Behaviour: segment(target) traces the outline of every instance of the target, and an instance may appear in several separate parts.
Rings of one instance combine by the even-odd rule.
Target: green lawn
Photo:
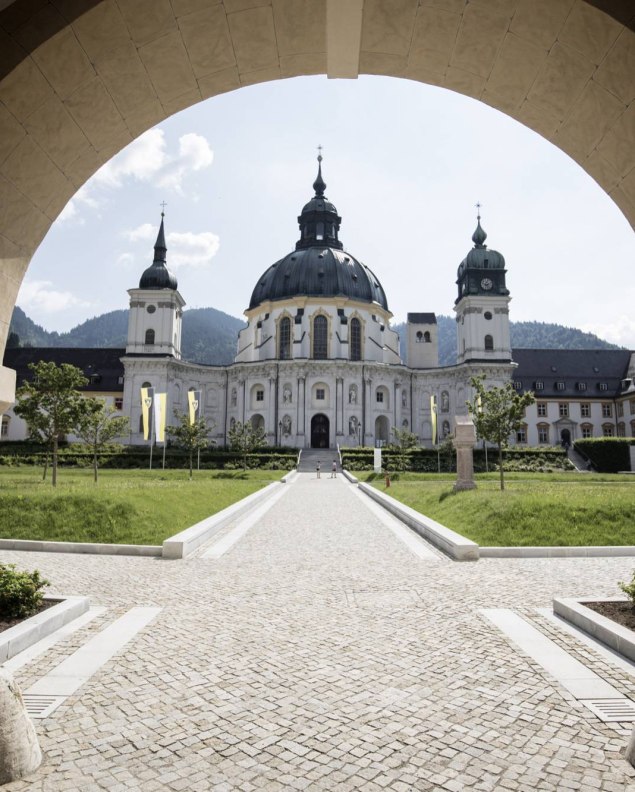
[[[0,538],[129,544],[161,544],[164,539],[217,512],[274,481],[279,480],[284,473],[279,471],[195,471],[193,481],[189,481],[187,471],[173,470],[100,470],[98,485],[93,484],[91,470],[59,469],[57,489],[41,479],[41,468],[0,469]]]
[[[635,545],[635,476],[606,476],[570,473],[544,474],[518,473],[505,475],[506,490],[500,491],[496,474],[476,475],[477,490],[455,493],[452,489],[455,478],[445,475],[403,474],[386,491],[383,478],[366,477],[380,490],[483,546],[542,546]]]

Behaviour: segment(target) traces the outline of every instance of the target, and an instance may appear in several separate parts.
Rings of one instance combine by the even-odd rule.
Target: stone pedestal
[[[473,450],[476,444],[476,431],[473,421],[467,416],[456,416],[455,423],[455,435],[453,439],[453,444],[457,454],[457,480],[454,486],[455,491],[469,490],[477,487],[474,479],[473,456]]]
[[[0,785],[19,779],[32,772],[41,764],[42,756],[34,727],[26,711],[20,690],[8,671],[0,669]]]

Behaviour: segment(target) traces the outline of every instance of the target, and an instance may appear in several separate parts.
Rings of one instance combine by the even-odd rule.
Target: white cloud
[[[120,254],[116,260],[117,265],[125,268],[130,266],[134,264],[135,258],[133,254],[129,252],[125,252]]]
[[[89,193],[88,184],[86,184],[81,187],[70,201],[66,205],[56,220],[63,222],[73,221],[77,224],[83,224],[84,220],[78,215],[80,206],[87,206],[93,209],[99,208],[99,202]]]
[[[635,319],[626,315],[622,315],[607,323],[592,323],[583,325],[582,330],[593,333],[605,340],[631,349],[635,349]]]
[[[53,284],[49,281],[25,280],[22,284],[16,303],[25,310],[41,313],[58,313],[72,307],[86,307],[91,304],[76,297],[69,291],[58,291],[52,288]]]
[[[212,259],[218,251],[220,243],[217,235],[210,232],[193,233],[189,232],[181,233],[173,232],[168,234],[166,242],[169,249],[168,258],[168,265],[177,268],[185,267],[204,268],[210,265]]]
[[[124,233],[124,236],[130,241],[134,242],[141,241],[155,241],[158,233],[158,227],[154,226],[150,223],[145,223]]]

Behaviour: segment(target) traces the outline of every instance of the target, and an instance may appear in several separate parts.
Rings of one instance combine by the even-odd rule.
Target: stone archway
[[[329,448],[330,444],[330,423],[328,417],[322,413],[318,413],[311,418],[311,448]]]
[[[0,0],[0,331],[0,349],[4,347],[17,292],[32,255],[56,217],[78,188],[106,161],[144,131],[178,111],[218,94],[263,81],[313,74],[345,78],[374,74],[405,78],[440,86],[483,101],[530,127],[574,158],[608,193],[630,221],[635,225],[635,14],[631,3],[612,0],[458,0],[446,6],[422,0],[173,0]],[[0,407],[3,411],[14,398],[14,373],[0,367]]]

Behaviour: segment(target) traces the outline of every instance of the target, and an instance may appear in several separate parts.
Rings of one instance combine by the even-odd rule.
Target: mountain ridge
[[[63,347],[124,347],[126,343],[128,318],[128,309],[114,310],[87,320],[65,333],[50,332],[30,319],[22,309],[15,306],[11,323],[8,345],[15,345],[18,337],[20,346]],[[237,333],[246,325],[242,320],[214,308],[190,308],[183,313],[182,350],[184,360],[210,365],[227,365],[233,361],[236,351]],[[587,332],[553,323],[528,321],[522,322],[510,322],[512,348],[547,349],[618,349],[622,348]],[[439,365],[446,366],[456,362],[456,337],[455,320],[451,317],[440,314],[437,318],[439,334]],[[400,336],[401,357],[405,360],[406,322],[391,326]]]

